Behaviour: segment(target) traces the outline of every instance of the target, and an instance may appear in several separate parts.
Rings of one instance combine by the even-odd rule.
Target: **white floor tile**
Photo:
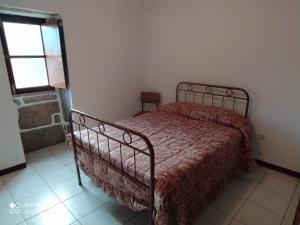
[[[242,222],[235,219],[233,219],[230,224],[231,225],[247,225],[243,223]]]
[[[67,144],[63,143],[58,145],[50,147],[49,150],[50,152],[61,161],[66,165],[74,164],[74,156],[73,151]]]
[[[96,187],[95,185],[91,183],[89,186],[84,184],[83,187],[87,190],[88,190],[98,196],[102,199],[104,199],[104,198],[108,201],[112,199],[112,198],[109,197],[100,187]]]
[[[29,177],[33,176],[37,176],[36,172],[34,171],[30,165],[27,165],[27,167],[23,169],[18,170],[14,172],[7,174],[1,177],[6,185],[11,186],[16,185],[27,180],[28,180]]]
[[[23,185],[29,182],[30,183],[35,182],[33,183],[42,181],[41,177],[36,173],[33,173],[29,176],[17,178],[16,178],[15,182],[14,179],[11,179],[8,183],[7,181],[6,185],[9,189],[10,187]]]
[[[244,198],[246,198],[252,193],[256,186],[256,183],[252,182],[249,182],[240,178],[240,177],[235,176],[226,184],[225,189],[231,192]]]
[[[80,219],[80,223],[81,223],[85,225],[118,225],[125,224],[129,222],[129,218],[122,213],[124,212],[122,212],[116,208],[110,205],[104,205],[103,207],[99,208],[87,215]]]
[[[104,198],[102,198],[88,190],[85,191],[71,198],[64,202],[66,206],[72,213],[77,219],[79,219],[97,208],[101,206],[106,202],[108,201],[108,199],[103,197]]]
[[[41,163],[48,160],[52,159],[55,157],[45,148],[43,149],[26,154],[26,161],[31,164],[37,163]]]
[[[14,202],[14,200],[12,196],[8,190],[5,186],[1,186],[3,187],[0,187],[0,208],[4,207],[8,207],[10,203]]]
[[[22,223],[24,220],[22,216],[21,215],[20,211],[17,209],[11,208],[7,206],[0,208],[0,224],[3,225],[16,225]]]
[[[293,193],[296,186],[296,183],[294,182],[289,182],[286,180],[290,180],[289,178],[287,179],[281,179],[282,175],[281,177],[279,177],[273,174],[275,173],[270,172],[269,171],[258,185],[268,189],[269,189],[275,192],[290,198]]]
[[[292,220],[294,219],[298,204],[300,197],[300,184],[298,184],[294,193],[290,201],[286,214],[285,213],[286,220]]]
[[[80,170],[80,171],[82,182],[84,182],[84,184],[88,184],[90,186],[95,186],[92,181],[91,178],[86,175],[85,174],[84,172]]]
[[[100,188],[102,187],[99,187],[95,186],[95,185],[92,180],[81,171],[81,178],[84,189],[86,189],[90,191],[99,196],[101,197],[99,198],[103,198],[104,197],[108,199],[106,200],[111,200],[111,198]],[[77,178],[76,176],[76,180],[77,182]]]
[[[64,143],[43,150],[31,153],[26,156],[29,163],[27,169],[15,172],[0,178],[0,225],[23,224],[23,217],[27,219],[29,225],[41,225],[48,224],[63,225],[67,224],[82,225],[104,224],[109,225],[117,224],[136,225],[143,225],[148,224],[148,211],[138,213],[118,204],[116,200],[110,198],[99,188],[94,186],[88,177],[82,175],[83,187],[78,185],[72,151]],[[300,181],[297,187],[297,179],[259,166],[257,171],[253,173],[239,173],[231,179],[219,196],[201,211],[195,221],[194,225],[261,225],[280,225],[290,225],[294,215],[300,193]],[[23,210],[23,216],[19,213],[13,215],[9,213],[8,203],[16,201],[22,206],[28,203],[34,213],[26,215]],[[249,200],[245,202],[248,196]],[[5,206],[1,208],[1,204]]]
[[[67,143],[64,142],[56,145],[55,145],[47,147],[48,150],[52,152],[52,151],[56,151],[58,152],[67,150],[71,150],[71,149]]]
[[[28,225],[69,225],[76,221],[76,220],[63,204],[60,204],[38,215],[33,217],[30,219],[26,221]]]
[[[264,208],[249,201],[247,201],[237,215],[236,218],[242,222],[247,225],[279,225],[281,224],[282,216],[270,210]]]
[[[80,225],[82,224],[78,221],[75,221],[75,222],[70,225]]]
[[[16,185],[11,185],[13,186],[8,185],[8,188],[13,197],[16,201],[23,199],[28,196],[30,196],[42,191],[47,190],[49,189],[47,185],[45,183],[38,175],[34,175],[29,177],[24,181]]]
[[[210,203],[212,206],[220,210],[233,217],[237,214],[238,210],[242,207],[243,203],[247,200],[244,198],[242,198],[234,194],[230,193],[226,191],[223,191]]]
[[[54,157],[53,158],[42,162],[31,164],[33,168],[34,168],[37,173],[43,173],[41,172],[49,170],[49,168],[53,169],[51,170],[58,169],[64,166],[64,165],[61,161]]]
[[[246,225],[240,221],[239,221],[235,219],[234,218],[230,224],[231,225]]]
[[[22,212],[21,210],[21,212],[24,218],[27,219],[36,215],[60,203],[60,201],[56,195],[52,192],[50,190],[47,190],[40,192],[25,198],[17,202],[21,205]]]
[[[51,189],[53,190],[56,195],[60,198],[60,200],[64,201],[84,191],[84,188],[78,184],[77,177],[72,177],[68,179],[56,184],[50,184]]]
[[[257,187],[250,197],[249,200],[254,202],[259,205],[275,212],[283,216],[284,216],[286,210],[289,202],[289,198],[283,197],[283,196],[276,193],[260,187]]]
[[[51,169],[52,170],[47,169],[43,169],[39,171],[38,172],[41,177],[50,187],[53,185],[58,184],[64,181],[73,178],[71,179],[76,179],[76,177],[74,173],[69,167],[65,166],[60,166],[62,167]]]
[[[294,218],[285,217],[283,220],[282,224],[280,225],[293,225],[294,219]]]
[[[76,175],[76,169],[75,162],[72,163],[67,165]]]
[[[256,171],[249,173],[238,172],[237,175],[241,177],[243,179],[247,181],[252,182],[259,183],[265,175],[267,172],[269,170],[263,167],[258,166]]]
[[[138,215],[138,212],[136,212],[132,210],[127,207],[121,205],[116,201],[118,200],[113,199],[111,200],[105,204],[108,207],[112,207],[114,208],[124,215],[130,219],[132,219]]]
[[[37,173],[47,170],[49,170],[50,167],[52,170],[64,166],[64,164],[51,153],[48,150],[44,149],[39,151],[38,151],[28,154],[27,157],[29,163]]]
[[[200,213],[195,220],[196,221],[192,224],[195,225],[211,224],[218,225],[228,225],[232,219],[232,217],[228,216],[224,213],[219,210],[214,208],[210,206],[206,206]]]
[[[289,182],[289,183],[293,184],[297,184],[298,180],[296,177],[289,176],[289,175],[278,172],[273,170],[269,170],[267,173],[268,177],[269,176],[275,177],[283,181]]]

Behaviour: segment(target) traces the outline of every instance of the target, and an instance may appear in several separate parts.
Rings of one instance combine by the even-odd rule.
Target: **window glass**
[[[26,55],[42,55],[44,54],[43,49],[43,45],[41,35],[40,25],[25,24],[8,22],[3,22],[6,38],[10,57],[11,56]]]
[[[57,25],[48,25],[44,24],[46,25],[42,25],[42,34],[44,42],[44,46],[46,55],[55,56],[61,56],[61,51],[60,40],[59,31]]]
[[[48,80],[45,62],[45,58],[12,58],[11,61],[15,82],[16,87],[17,89],[33,87],[45,86],[49,85]]]

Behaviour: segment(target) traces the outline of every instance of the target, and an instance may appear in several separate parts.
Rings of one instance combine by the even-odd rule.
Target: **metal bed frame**
[[[101,120],[85,113],[76,110],[72,110],[69,114],[69,118],[71,137],[78,180],[79,185],[82,185],[78,160],[78,148],[88,153],[109,168],[119,173],[131,181],[139,184],[146,188],[149,192],[149,199],[146,203],[149,211],[149,224],[154,225],[154,210],[155,168],[155,155],[153,146],[148,138],[143,134],[134,130],[107,121]],[[241,113],[246,117],[248,116],[249,102],[249,95],[246,90],[240,88],[216,85],[187,82],[181,82],[177,85],[176,92],[176,101],[198,103],[215,107],[228,108],[233,111]],[[136,155],[137,153],[146,155],[149,159],[150,179],[148,183],[142,180],[137,177],[136,162]],[[126,151],[124,147],[132,149],[134,153],[133,157],[134,161],[134,174],[130,174],[124,170],[122,155],[123,155],[122,151]],[[111,147],[110,148],[112,142],[117,143],[120,154],[120,158],[121,166],[114,165],[111,161],[110,157]],[[107,141],[108,157],[101,156],[99,146],[99,136],[105,137]],[[98,146],[97,145],[96,153],[92,151],[92,147],[90,137],[91,131],[96,134]],[[105,132],[106,130],[112,128],[119,130],[121,133],[120,137],[114,137]],[[133,139],[136,139],[145,143],[146,149],[139,149],[133,145]],[[89,141],[88,146],[84,146],[82,139],[83,128],[87,133],[87,137]],[[75,128],[79,135],[80,140],[76,142],[75,133],[74,134]],[[242,111],[238,111],[237,105],[241,105],[245,105]]]
[[[176,102],[180,101],[181,102],[186,102],[199,103],[203,105],[213,106],[215,107],[226,108],[243,115],[247,118],[248,114],[250,98],[248,92],[244,89],[236,87],[225,86],[209,84],[203,84],[188,82],[181,82],[177,85],[176,92]],[[237,105],[245,107],[237,108]]]

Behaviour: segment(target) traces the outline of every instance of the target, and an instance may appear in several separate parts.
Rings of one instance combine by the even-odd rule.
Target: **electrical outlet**
[[[265,135],[264,135],[260,133],[257,134],[257,139],[261,141],[265,141],[266,139]]]

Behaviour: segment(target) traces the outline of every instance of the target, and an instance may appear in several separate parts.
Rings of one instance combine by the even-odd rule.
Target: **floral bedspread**
[[[170,206],[176,208],[178,224],[183,225],[191,224],[193,216],[206,203],[219,191],[220,191],[235,169],[239,168],[245,171],[255,170],[255,162],[252,156],[251,140],[252,130],[250,122],[242,116],[228,110],[195,104],[178,102],[165,105],[155,111],[139,116],[120,121],[116,124],[124,126],[143,133],[148,137],[154,147],[155,157],[155,213],[154,217],[156,225],[167,225]],[[91,177],[95,184],[111,195],[117,198],[119,202],[135,210],[145,210],[149,194],[144,187],[133,182],[111,169],[91,155],[88,151],[81,149],[78,153],[78,161],[81,168],[87,175]],[[124,146],[121,154],[118,143],[109,142],[110,155],[108,152],[107,137],[98,137],[94,134],[81,131],[75,133],[76,141],[80,141],[80,134],[83,146],[95,154],[117,166],[132,175],[137,171],[137,178],[145,183],[149,182],[149,157],[142,154],[136,154],[136,166],[134,166],[133,150]],[[123,134],[118,129],[106,129],[105,133],[118,138]],[[146,146],[144,142],[133,136],[133,145],[143,150]],[[120,153],[122,157],[122,164],[120,158]]]

